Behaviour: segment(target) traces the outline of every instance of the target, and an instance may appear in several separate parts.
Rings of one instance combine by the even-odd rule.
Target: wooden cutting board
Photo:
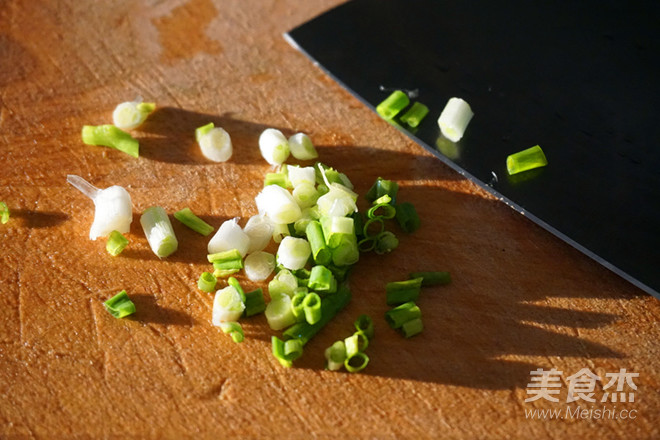
[[[381,119],[286,43],[281,34],[337,5],[339,1],[118,1],[91,5],[67,0],[58,2],[8,0],[0,8],[0,195],[13,212],[9,223],[0,226],[0,436],[4,438],[483,438],[558,437],[649,438],[658,437],[660,308],[658,302],[509,208],[438,160]],[[291,370],[282,368],[270,353],[271,332],[263,315],[245,321],[246,341],[238,345],[210,324],[212,297],[196,290],[195,280],[206,268],[206,239],[174,222],[181,248],[169,258],[160,261],[150,251],[136,217],[149,206],[161,205],[169,214],[187,206],[216,227],[229,218],[245,219],[256,212],[254,200],[270,167],[260,158],[256,139],[266,127],[309,133],[323,161],[346,173],[362,195],[379,175],[401,183],[399,198],[415,204],[422,219],[422,228],[411,236],[398,231],[400,247],[387,256],[363,255],[351,279],[353,298],[348,307],[305,347],[304,355]],[[635,411],[636,419],[531,420],[525,410],[578,408],[576,403],[566,403],[568,377],[584,368],[604,378],[623,369],[637,373],[635,403],[603,403],[607,409]],[[65,183],[66,174],[78,174],[98,186],[124,185],[133,197],[135,219],[128,235],[130,246],[120,257],[112,258],[104,251],[104,241],[87,239],[93,213],[92,203]],[[405,278],[411,270],[450,270],[453,284],[425,290],[419,301],[426,329],[408,341],[385,325],[384,283]],[[109,123],[115,104],[140,96],[159,108],[135,134],[142,148],[138,159],[109,149],[84,145],[79,138],[82,125]],[[376,324],[376,337],[368,349],[371,364],[360,374],[323,371],[323,350],[351,332],[353,320],[361,313],[371,314]],[[224,165],[206,162],[194,144],[194,129],[210,121],[225,128],[233,138],[235,156]],[[562,370],[561,402],[527,401],[532,370]],[[125,288],[139,310],[133,317],[117,321],[104,310],[102,302]],[[258,286],[238,277],[249,288]]]

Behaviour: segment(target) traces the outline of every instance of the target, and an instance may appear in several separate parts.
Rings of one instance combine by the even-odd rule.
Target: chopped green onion
[[[236,218],[224,221],[216,233],[209,242],[207,248],[209,254],[218,253],[224,251],[235,249],[243,256],[246,256],[250,243],[250,239],[249,237],[238,224],[238,220]]]
[[[321,218],[321,223],[326,243],[331,248],[335,248],[341,244],[347,236],[354,236],[354,221],[352,217],[330,216],[325,216]]]
[[[449,284],[451,281],[451,277],[449,272],[445,271],[424,271],[420,272],[414,272],[409,274],[409,279],[422,278],[422,286],[428,286]]]
[[[292,311],[297,322],[299,322],[305,319],[305,314],[304,307],[303,303],[307,293],[303,291],[298,291],[292,296],[291,301]]]
[[[338,246],[332,250],[332,260],[334,265],[339,266],[349,266],[355,264],[359,259],[359,251],[357,239],[355,235],[344,235],[341,240]]]
[[[297,279],[299,288],[303,288],[307,289],[308,284],[310,276],[311,276],[311,270],[305,269],[307,268],[303,268],[292,272],[293,274],[296,278]]]
[[[233,153],[233,148],[230,135],[222,127],[215,127],[213,123],[210,123],[195,130],[195,136],[203,155],[208,159],[214,162],[225,162],[230,159]]]
[[[337,282],[331,271],[326,267],[322,265],[317,265],[312,268],[308,284],[309,289],[323,293],[334,293],[337,289]]]
[[[303,347],[301,341],[293,339],[291,340],[283,341],[275,336],[272,336],[271,340],[272,344],[272,352],[275,358],[279,361],[281,365],[288,368],[292,366],[293,361],[300,357],[302,355]]]
[[[258,143],[263,158],[271,165],[280,165],[286,161],[290,153],[290,149],[287,138],[279,130],[272,128],[268,128],[261,133]]]
[[[429,110],[427,106],[419,102],[414,102],[412,106],[400,117],[401,121],[409,126],[414,128],[418,126],[425,117],[428,114]]]
[[[276,295],[282,293],[287,295],[292,296],[294,292],[299,286],[297,277],[288,269],[283,268],[279,270],[279,271],[271,281],[269,284],[269,292],[271,296]]]
[[[255,290],[245,293],[245,306],[244,315],[248,317],[264,312],[266,308],[266,305],[262,289],[260,288],[255,289]]]
[[[100,190],[81,177],[76,175],[67,175],[67,182],[77,189],[94,202],[95,208],[94,220],[89,233],[90,240],[94,240],[101,236],[107,236],[114,230],[124,233],[129,232],[131,223],[133,218],[131,197],[127,191],[121,186],[113,186]]]
[[[306,231],[305,229],[307,239],[310,245],[312,256],[316,264],[321,265],[328,264],[331,260],[331,251],[328,249],[322,227],[320,222],[316,221],[311,221],[307,224]]]
[[[290,183],[286,175],[280,172],[275,172],[271,173],[267,173],[264,179],[264,187],[271,185],[277,185],[281,187],[286,189],[290,187]]]
[[[250,281],[262,281],[267,279],[273,271],[276,266],[276,259],[274,255],[263,251],[257,251],[250,254],[245,258],[244,265],[245,274]]]
[[[459,98],[454,97],[449,99],[438,120],[438,124],[444,136],[453,142],[458,142],[463,136],[468,124],[474,115],[468,103]]]
[[[119,128],[125,130],[131,130],[140,126],[155,109],[155,103],[145,103],[137,101],[119,103],[115,109],[112,116],[114,125]]]
[[[139,142],[129,134],[112,125],[89,126],[85,125],[82,129],[82,139],[83,143],[90,145],[111,147],[135,157],[139,157]]]
[[[243,303],[245,303],[246,299],[245,293],[239,282],[236,278],[230,276],[227,280],[228,285],[234,287],[239,294]]]
[[[244,333],[241,325],[237,322],[221,322],[219,326],[223,332],[230,335],[235,343],[239,343],[243,342],[244,338]]]
[[[186,207],[174,213],[174,217],[186,226],[202,235],[207,236],[215,229],[210,225],[194,214],[190,208]]]
[[[4,202],[0,202],[0,223],[5,224],[9,221],[10,215],[10,211],[7,204]]]
[[[262,215],[256,214],[249,218],[244,227],[243,230],[248,236],[250,240],[250,244],[247,253],[250,254],[257,251],[262,251],[269,243],[272,238],[274,228],[269,219]]]
[[[316,181],[316,171],[314,167],[310,166],[306,167],[294,166],[288,166],[287,169],[288,175],[292,186],[295,188],[302,184],[306,184],[315,185]]]
[[[421,318],[421,311],[415,303],[411,301],[400,305],[387,311],[385,314],[385,319],[391,328],[396,329],[400,328],[407,322],[416,319]]]
[[[274,185],[270,185],[263,188],[259,194],[255,198],[255,200],[259,213],[266,216],[275,224],[282,224],[286,225],[294,222],[302,216],[302,211],[290,192],[280,186]]]
[[[122,318],[129,315],[135,313],[136,309],[134,304],[128,296],[126,291],[122,290],[114,296],[103,303],[104,306],[109,313],[116,318]]]
[[[385,226],[383,217],[374,217],[369,219],[364,223],[363,230],[363,234],[365,238],[371,238],[375,239],[377,237],[385,231]]]
[[[305,239],[288,236],[282,239],[277,252],[277,262],[286,268],[292,270],[302,269],[305,266],[311,255],[311,250],[309,242]]]
[[[306,321],[310,324],[316,324],[321,318],[321,309],[322,301],[319,295],[313,292],[310,292],[304,297],[303,302],[303,308]]]
[[[229,250],[213,253],[207,255],[207,260],[212,263],[215,270],[226,271],[236,271],[244,267],[243,259],[240,253],[237,249],[231,249]]]
[[[365,196],[368,201],[373,202],[383,196],[386,195],[390,196],[391,200],[391,204],[395,202],[399,187],[398,183],[390,180],[386,180],[379,177],[374,183]]]
[[[357,210],[356,200],[358,195],[343,185],[335,183],[328,185],[329,191],[317,199],[317,205],[319,209],[319,213],[323,216],[336,217],[343,217],[351,214]]]
[[[317,158],[318,154],[309,136],[303,133],[296,133],[289,138],[288,141],[289,146],[291,155],[295,158],[299,160],[309,160]]]
[[[344,341],[336,341],[332,346],[328,347],[325,351],[325,357],[327,361],[327,369],[331,371],[335,371],[339,369],[344,366],[344,362],[346,359],[346,349]]]
[[[407,233],[411,233],[419,229],[420,225],[420,220],[415,208],[412,204],[408,202],[397,204],[396,209],[396,218],[401,228]]]
[[[363,239],[358,242],[358,248],[360,252],[368,252],[374,250],[376,245],[377,240],[376,237],[369,237]]]
[[[539,145],[537,145],[527,149],[508,156],[506,160],[507,170],[510,175],[537,168],[546,166],[548,163],[547,159],[543,151]]]
[[[408,338],[418,334],[423,330],[423,324],[421,318],[416,318],[406,322],[401,326],[401,330],[404,336],[404,337]]]
[[[152,251],[160,258],[164,258],[170,255],[176,251],[178,247],[178,241],[174,233],[169,217],[163,208],[159,206],[153,206],[144,211],[140,219],[141,224]]]
[[[354,334],[349,337],[345,338],[344,342],[346,349],[346,353],[348,357],[350,357],[355,354],[362,351],[366,350],[369,342],[368,339],[364,333],[357,330]]]
[[[369,357],[365,353],[361,352],[356,352],[352,356],[348,356],[344,362],[344,366],[348,372],[353,373],[358,372],[364,369],[367,365],[369,361]]]
[[[354,323],[355,328],[358,332],[362,332],[368,339],[372,339],[374,336],[374,325],[372,319],[367,314],[361,314]]]
[[[197,285],[199,289],[207,293],[211,292],[215,289],[217,282],[217,278],[212,274],[208,272],[203,272],[199,277]]]
[[[351,190],[355,187],[351,182],[349,178],[343,173],[339,172],[333,168],[326,165],[320,162],[315,163],[316,177],[316,182],[320,185],[325,186],[325,192],[328,188],[333,182],[339,184]],[[318,190],[322,191],[321,189]]]
[[[376,108],[377,113],[386,119],[391,119],[395,116],[409,104],[410,100],[406,93],[400,90],[396,90],[390,94],[387,98],[380,103]]]
[[[370,220],[373,220],[374,218],[381,217],[385,219],[391,219],[395,217],[397,208],[388,203],[378,203],[368,209],[367,215]]]
[[[299,184],[293,189],[292,194],[294,199],[302,209],[308,208],[314,206],[320,196],[320,194],[313,184],[304,182]]]
[[[122,233],[114,229],[110,234],[106,243],[106,248],[107,252],[114,256],[118,255],[125,249],[129,242]]]
[[[214,270],[213,275],[217,278],[224,278],[236,273],[239,272],[239,269],[224,269],[214,268]]]
[[[390,252],[398,247],[399,241],[393,233],[389,231],[385,231],[376,237],[376,241],[375,245],[374,250],[377,254],[384,254]]]
[[[356,236],[359,240],[363,238],[364,238],[364,229],[365,221],[364,217],[361,212],[357,211],[350,215],[354,220],[354,229]]]
[[[386,301],[387,305],[396,305],[412,301],[416,301],[418,299],[420,292],[423,278],[416,278],[414,279],[387,283],[386,288]]]
[[[351,296],[350,290],[346,286],[342,285],[335,294],[325,297],[321,306],[321,318],[316,324],[310,324],[306,322],[302,322],[295,324],[284,331],[283,336],[289,339],[299,339],[304,345],[322,329],[330,320],[336,316],[338,312],[344,308],[350,300]]]
[[[268,304],[265,310],[265,315],[269,325],[272,330],[280,330],[290,326],[296,322],[296,318],[293,313],[291,299],[287,294],[279,294],[275,296],[271,295],[271,300]]]
[[[240,294],[235,287],[230,285],[216,292],[214,299],[212,314],[212,323],[216,326],[220,326],[222,322],[233,322],[238,321],[245,309],[245,305]]]

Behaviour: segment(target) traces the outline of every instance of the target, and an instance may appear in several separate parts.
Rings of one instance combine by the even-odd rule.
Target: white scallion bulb
[[[290,137],[288,141],[291,154],[297,159],[302,160],[308,160],[317,158],[318,154],[309,136],[303,133],[297,133]]]
[[[284,135],[278,129],[268,128],[261,133],[259,140],[259,146],[261,154],[268,163],[272,165],[280,165],[285,162],[289,156],[290,152],[288,141]]]
[[[202,154],[208,159],[215,162],[224,162],[230,159],[233,153],[233,148],[230,136],[222,127],[215,127],[198,136],[198,141]]]
[[[212,254],[235,249],[243,256],[246,256],[250,243],[250,239],[240,226],[237,219],[232,219],[224,222],[209,242],[207,249],[209,254]]]
[[[311,254],[311,249],[308,241],[302,238],[288,236],[283,238],[278,249],[277,256],[277,262],[287,269],[296,270],[303,268],[306,264]]]
[[[453,142],[458,142],[463,136],[468,124],[474,115],[468,103],[461,99],[456,97],[449,99],[438,120],[438,124],[444,136]]]
[[[140,126],[147,118],[150,113],[154,111],[156,105],[152,103],[143,103],[139,101],[122,102],[117,106],[113,112],[113,124],[118,128],[125,130],[131,130]]]
[[[214,299],[212,314],[212,324],[220,327],[222,322],[235,322],[239,320],[245,308],[244,304],[239,293],[236,288],[230,285],[216,292]]]
[[[288,166],[287,169],[289,181],[290,181],[292,186],[295,188],[301,184],[305,183],[313,185],[315,184],[316,177],[316,173],[314,167],[310,167]]]
[[[277,185],[268,185],[256,196],[255,200],[259,213],[268,217],[274,224],[286,224],[293,223],[301,217],[301,210],[290,192],[283,188]]]
[[[249,218],[243,230],[250,237],[250,244],[247,253],[249,254],[254,252],[263,250],[268,244],[272,238],[272,236],[274,229],[273,225],[269,219],[262,215],[258,214]]]
[[[267,279],[273,271],[276,265],[276,259],[274,255],[263,251],[256,251],[247,256],[244,261],[244,271],[249,280],[254,282],[263,281]]]

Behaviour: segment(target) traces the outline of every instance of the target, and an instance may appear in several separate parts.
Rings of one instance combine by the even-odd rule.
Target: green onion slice
[[[167,214],[162,207],[154,206],[145,210],[140,219],[141,224],[152,251],[160,258],[164,258],[170,255],[176,251],[178,247],[178,241],[174,233],[171,223]]]
[[[308,284],[309,289],[319,292],[328,293],[334,293],[337,289],[337,282],[333,274],[326,266],[321,265],[317,265],[312,268]]]
[[[197,284],[199,289],[207,293],[211,292],[215,289],[217,282],[217,278],[212,274],[208,272],[203,272],[200,276]]]
[[[412,319],[406,322],[401,326],[401,330],[404,336],[404,337],[408,338],[418,334],[422,332],[423,328],[423,324],[421,318],[415,318],[417,319]]]
[[[421,311],[417,305],[411,301],[388,310],[385,314],[385,319],[389,326],[394,329],[399,329],[407,322],[416,319],[421,318]]]
[[[245,306],[244,315],[248,317],[264,312],[266,308],[266,305],[264,297],[262,288],[258,288],[245,294]]]
[[[414,272],[409,274],[409,279],[422,278],[422,286],[428,286],[449,284],[451,281],[451,277],[449,272],[445,271],[423,271],[419,272]]]
[[[331,259],[331,252],[327,245],[321,224],[319,221],[310,221],[307,225],[305,232],[308,241],[310,245],[313,259],[316,264],[323,265],[330,263]]]
[[[344,341],[336,341],[334,344],[326,349],[324,354],[327,361],[327,369],[333,371],[339,370],[340,368],[344,366],[344,362],[346,359],[346,349]]]
[[[399,241],[397,237],[393,233],[389,231],[384,231],[376,237],[376,241],[375,245],[374,250],[377,254],[384,254],[390,252],[398,247]]]
[[[194,214],[190,208],[186,207],[174,213],[174,217],[186,226],[202,235],[207,236],[214,231],[214,227],[213,227],[200,218]]]
[[[219,326],[223,332],[230,335],[235,343],[243,342],[244,338],[244,332],[241,325],[237,322],[221,322]]]
[[[129,242],[122,233],[114,229],[110,234],[106,243],[106,249],[109,254],[113,256],[117,256],[125,249]]]
[[[365,238],[371,238],[375,239],[377,237],[385,231],[385,226],[383,217],[372,217],[367,220],[364,224],[363,229],[363,234]]]
[[[419,102],[414,102],[412,106],[400,117],[401,121],[409,126],[414,128],[418,126],[425,117],[428,114],[429,110],[427,106]]]
[[[367,314],[363,314],[358,317],[354,323],[354,326],[358,332],[362,332],[368,339],[372,339],[374,336],[374,326],[373,321],[370,316],[366,315]]]
[[[391,119],[407,106],[410,102],[409,98],[406,93],[400,90],[396,90],[390,94],[387,98],[377,105],[376,110],[379,115],[386,119]]]
[[[229,277],[227,281],[228,285],[233,286],[239,294],[243,303],[245,303],[246,298],[245,293],[237,279],[233,277]]]
[[[395,203],[399,187],[398,183],[390,180],[383,179],[379,177],[368,191],[365,196],[368,201],[373,202],[381,197],[385,195],[389,195],[391,199],[391,203]]]
[[[396,218],[401,228],[407,233],[411,233],[419,229],[420,225],[420,220],[415,208],[412,204],[408,202],[397,204],[396,209]]]
[[[543,151],[539,145],[535,146],[508,156],[506,160],[507,170],[510,176],[525,171],[531,170],[537,168],[546,166],[548,163],[547,159]]]
[[[322,301],[319,295],[313,292],[309,292],[304,298],[302,303],[304,312],[305,320],[311,325],[315,324],[320,321],[322,315],[321,304],[322,306]]]
[[[82,142],[88,145],[104,146],[113,148],[128,154],[134,157],[139,157],[139,142],[129,134],[125,132],[113,125],[90,126],[86,125],[82,129]]]
[[[348,356],[344,362],[344,366],[348,372],[353,373],[358,372],[364,369],[367,365],[369,361],[369,357],[365,353],[361,352],[356,352],[352,356]]]
[[[0,223],[5,224],[9,221],[10,215],[10,211],[7,204],[4,201],[0,202]]]
[[[103,303],[104,306],[109,313],[116,318],[122,318],[126,316],[130,315],[136,312],[136,308],[134,304],[128,296],[126,291],[122,290],[114,296]]]
[[[415,301],[418,299],[420,292],[423,278],[410,279],[410,280],[391,282],[386,284],[386,301],[388,305],[397,305],[411,301]]]

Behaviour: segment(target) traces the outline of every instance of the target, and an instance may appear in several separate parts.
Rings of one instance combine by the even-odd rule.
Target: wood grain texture
[[[335,0],[298,2],[290,0],[157,0],[97,2],[4,0],[0,6],[0,197],[12,210],[11,222],[0,226],[0,435],[4,438],[441,438],[658,438],[660,403],[660,304],[463,179],[371,112],[283,40],[282,33],[341,2]],[[351,278],[353,300],[308,346],[294,369],[282,369],[270,353],[270,331],[263,315],[245,320],[246,342],[237,345],[210,324],[212,298],[195,290],[196,279],[205,269],[206,239],[174,222],[182,246],[170,259],[158,260],[150,251],[136,216],[149,206],[160,204],[170,213],[187,206],[216,227],[225,219],[256,214],[254,200],[269,166],[260,158],[256,140],[265,127],[310,134],[323,161],[347,173],[362,194],[379,175],[400,182],[400,197],[416,205],[424,225],[415,235],[400,234],[401,248],[386,256],[364,255]],[[584,367],[603,377],[622,368],[638,373],[635,403],[606,403],[607,408],[635,410],[636,419],[531,420],[525,410],[577,408],[576,403],[566,404],[566,378]],[[92,203],[65,183],[65,174],[79,174],[98,186],[122,185],[131,191],[136,217],[128,236],[131,246],[118,258],[105,253],[104,242],[86,238],[93,215]],[[384,324],[384,284],[425,268],[452,271],[452,285],[426,289],[419,301],[426,330],[406,341]],[[142,146],[138,160],[111,149],[83,145],[79,138],[82,125],[110,123],[115,104],[139,96],[158,104],[158,109],[135,134]],[[351,332],[352,321],[362,312],[375,318],[377,337],[369,348],[370,364],[361,375],[323,371],[323,349]],[[210,121],[225,128],[232,135],[235,156],[226,164],[207,163],[194,143],[193,129]],[[531,370],[554,368],[563,371],[562,402],[526,402]],[[134,317],[118,321],[103,310],[102,301],[126,288],[139,309]]]

